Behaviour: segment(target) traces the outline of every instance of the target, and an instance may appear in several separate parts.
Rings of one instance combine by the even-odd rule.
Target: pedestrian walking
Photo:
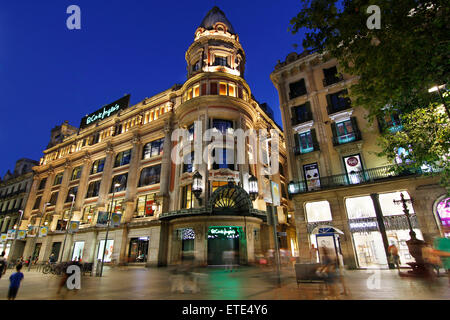
[[[16,272],[11,275],[9,279],[10,280],[10,284],[8,294],[8,300],[15,300],[16,297],[22,280],[23,280],[24,276],[22,272],[21,273],[22,265],[23,264],[18,264],[16,267]]]
[[[0,256],[0,280],[2,276],[6,271],[7,261],[5,257],[4,257],[6,253],[4,252],[6,251],[3,251]]]
[[[397,268],[400,273],[400,257],[398,253],[398,249],[393,242],[388,248],[389,258],[389,262],[397,267]]]
[[[437,238],[434,242],[435,254],[436,254],[441,257],[442,264],[447,273],[449,281],[449,286],[450,284],[450,239],[448,238]]]
[[[234,255],[234,251],[230,250],[228,250],[223,252],[223,260],[225,264],[225,270],[228,271],[228,269],[231,273],[233,271]]]

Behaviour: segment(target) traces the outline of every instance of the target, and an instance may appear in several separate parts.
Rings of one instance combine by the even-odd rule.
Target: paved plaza
[[[272,270],[253,267],[242,267],[233,272],[226,271],[221,268],[204,268],[198,270],[198,284],[199,292],[192,292],[187,285],[184,293],[171,291],[172,275],[169,268],[119,267],[110,269],[106,267],[102,278],[88,275],[82,277],[81,290],[77,291],[71,291],[63,290],[61,295],[56,294],[58,283],[61,278],[55,275],[45,275],[34,270],[29,272],[25,269],[24,273],[25,277],[18,294],[17,300],[58,300],[62,299],[73,300],[295,300],[312,299],[317,300],[328,299],[325,291],[321,293],[320,284],[301,284],[298,288],[293,271],[288,268],[282,270],[280,287],[277,286],[277,278]],[[431,283],[420,279],[399,277],[395,270],[359,271],[347,271],[345,278],[350,295],[340,295],[338,299],[347,300],[389,300],[398,299],[402,300],[429,299],[450,300],[450,289],[446,275]],[[13,270],[9,270],[0,280],[0,299],[6,299],[9,282],[8,278]]]

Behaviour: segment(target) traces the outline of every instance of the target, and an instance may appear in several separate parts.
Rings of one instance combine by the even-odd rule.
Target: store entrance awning
[[[326,225],[319,225],[312,230],[311,234],[317,235],[315,234],[331,233],[344,234],[344,232],[337,228],[332,226]]]

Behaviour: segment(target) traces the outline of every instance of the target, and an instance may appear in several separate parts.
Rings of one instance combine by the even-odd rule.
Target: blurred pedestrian
[[[60,294],[61,292],[61,291],[66,284],[69,276],[67,273],[67,267],[70,265],[67,263],[63,263],[65,264],[61,264],[61,278],[58,285],[57,294]]]
[[[400,257],[398,253],[398,249],[393,242],[391,244],[388,248],[389,258],[389,262],[397,267],[398,271],[399,273],[400,271]]]
[[[422,249],[422,256],[424,260],[426,266],[431,275],[435,276],[434,271],[436,271],[436,276],[439,276],[439,271],[440,267],[442,264],[440,257],[436,253],[435,251],[429,242],[426,242],[425,246]]]
[[[318,249],[314,247],[316,246],[313,244],[312,243],[310,250],[310,262],[313,263],[317,263],[318,257]]]
[[[337,285],[338,277],[336,268],[337,266],[337,261],[331,255],[330,250],[326,247],[322,247],[322,267],[320,273],[324,280],[326,287],[328,291],[328,295],[326,299],[337,299],[338,295],[337,290]]]
[[[4,258],[5,254],[5,251],[3,251],[0,256],[0,280],[2,276],[6,271],[7,261],[5,257]]]
[[[21,273],[22,265],[23,264],[20,264],[16,265],[16,272],[11,275],[9,279],[10,280],[10,284],[8,292],[8,300],[15,300],[16,297],[22,280],[23,280],[24,276],[22,272]]]
[[[231,273],[233,271],[234,255],[234,251],[232,250],[227,250],[223,252],[223,260],[225,264],[225,270],[228,271],[228,269]]]
[[[49,261],[51,264],[56,262],[56,257],[54,253],[51,253],[50,258],[49,256]]]
[[[449,286],[450,284],[450,239],[448,238],[437,238],[434,242],[435,254],[436,254],[441,258],[442,264],[447,273],[449,281]]]

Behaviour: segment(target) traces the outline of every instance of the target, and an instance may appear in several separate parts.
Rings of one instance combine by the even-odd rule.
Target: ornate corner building
[[[284,176],[287,171],[287,158],[283,134],[264,105],[259,105],[244,78],[246,57],[236,32],[221,10],[215,6],[206,16],[196,31],[194,41],[186,53],[188,80],[130,107],[128,95],[83,118],[79,129],[66,123],[52,130],[52,139],[39,165],[33,168],[36,173],[26,207],[22,226],[30,226],[36,235],[42,227],[49,229],[46,237],[39,237],[30,232],[24,244],[24,255],[46,261],[52,253],[62,261],[81,258],[84,262],[95,262],[102,258],[105,250],[105,262],[125,264],[142,263],[152,266],[176,263],[186,254],[194,254],[196,259],[206,265],[223,265],[222,253],[230,249],[238,253],[238,262],[244,264],[253,262],[258,254],[264,254],[274,243],[271,228],[267,221],[267,194],[272,180],[280,187],[281,203],[277,209],[279,244],[293,253],[297,252],[296,231],[290,219],[292,210],[287,195],[287,182]],[[276,131],[280,137],[278,162],[279,172],[270,176],[261,173],[263,164],[250,161],[250,143],[245,143],[244,162],[240,162],[234,135],[239,129],[243,131],[264,129]],[[231,145],[218,148],[203,134],[208,130],[231,137]],[[98,224],[101,213],[121,213],[119,225],[107,229]],[[202,162],[194,161],[194,151],[186,152],[188,146],[209,151]],[[249,194],[249,180],[252,176],[257,178],[258,192],[253,201]],[[78,223],[77,231],[66,235],[68,221]],[[189,161],[177,163],[172,159],[173,154]],[[269,156],[272,147],[269,142],[262,152]],[[216,154],[221,154],[226,161],[216,162]],[[187,133],[178,137],[181,128]]]
[[[402,156],[393,163],[375,154],[381,150],[376,141],[381,132],[395,132],[403,129],[398,114],[393,113],[371,124],[366,120],[367,111],[353,104],[346,95],[351,85],[358,77],[338,73],[337,59],[316,53],[306,52],[289,54],[284,62],[279,62],[270,76],[279,94],[280,106],[286,142],[289,177],[289,192],[293,199],[301,259],[310,259],[312,244],[316,248],[326,246],[334,250],[345,265],[351,268],[388,268],[388,247],[393,244],[399,249],[401,265],[406,266],[415,259],[410,255],[406,241],[410,239],[410,226],[402,205],[395,205],[394,200],[406,199],[411,227],[419,239],[432,241],[434,237],[445,236],[442,226],[450,225],[450,201],[444,188],[439,185],[439,175],[433,175],[431,168],[423,166],[421,170],[410,170],[402,167]],[[399,154],[405,154],[406,150],[399,150]],[[312,259],[320,260],[319,254]]]

